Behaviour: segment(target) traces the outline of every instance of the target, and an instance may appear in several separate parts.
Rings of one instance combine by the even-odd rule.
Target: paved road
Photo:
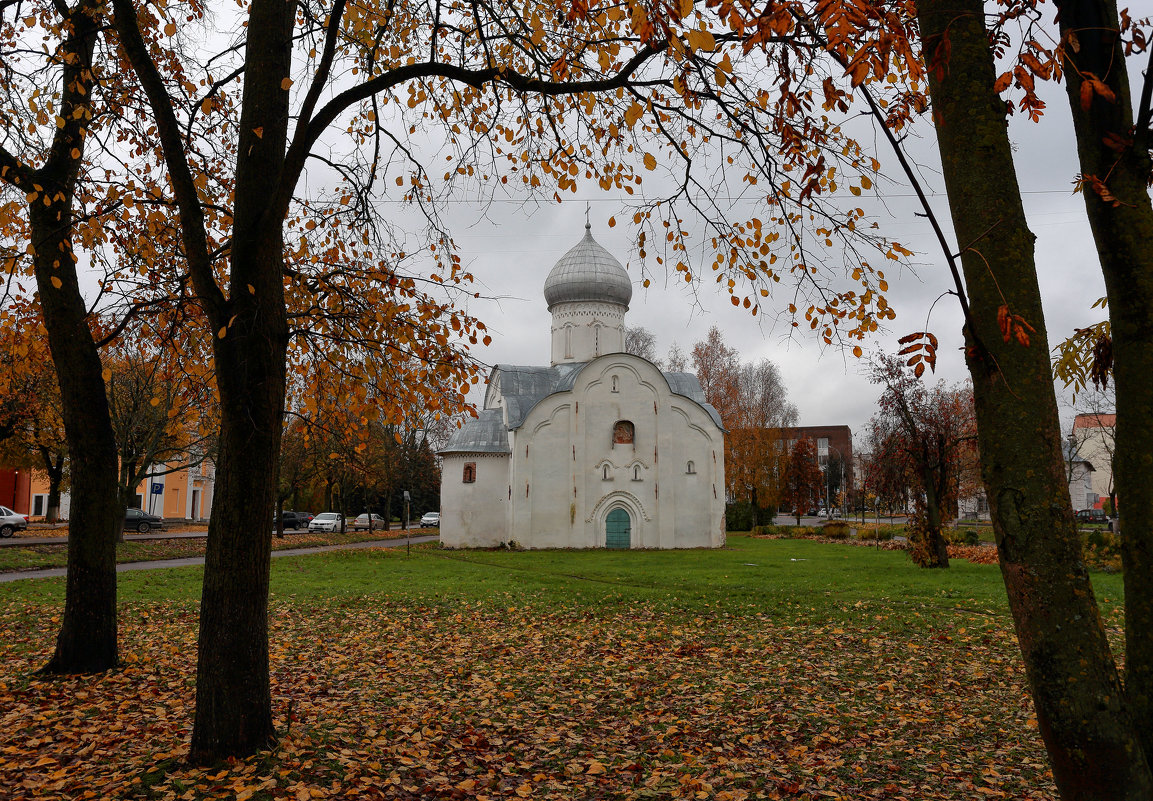
[[[422,535],[407,539],[403,538],[293,549],[276,550],[272,551],[272,557],[300,556],[345,549],[382,548],[404,547],[407,543],[418,544],[438,541],[438,535]],[[204,565],[204,557],[188,557],[174,559],[124,563],[117,565],[117,572]],[[65,567],[40,570],[0,573],[0,583],[10,582],[25,579],[63,577],[66,573]]]
[[[145,541],[152,540],[206,538],[207,534],[206,530],[189,531],[175,529],[171,530],[154,531],[147,534],[125,533],[125,540],[132,541]],[[26,534],[9,538],[0,538],[0,548],[5,547],[40,545],[58,545],[66,543],[66,537],[61,535],[53,536],[27,536]],[[307,534],[307,529],[286,529],[285,536],[290,537],[295,534]],[[391,530],[395,531],[402,530],[400,524],[393,524]],[[347,530],[352,531],[352,527],[348,525]],[[28,529],[32,531],[37,529]]]

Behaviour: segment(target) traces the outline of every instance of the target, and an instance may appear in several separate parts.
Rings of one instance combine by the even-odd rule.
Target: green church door
[[[631,522],[628,512],[619,508],[611,511],[608,515],[606,521],[606,547],[610,549],[630,549],[630,540]]]

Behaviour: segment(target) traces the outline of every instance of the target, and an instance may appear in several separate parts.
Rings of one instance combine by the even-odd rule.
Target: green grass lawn
[[[199,567],[120,575],[122,670],[107,675],[40,682],[29,674],[49,656],[62,600],[62,580],[0,584],[0,786],[14,798],[79,798],[87,789],[112,798],[498,798],[891,799],[1056,798],[1032,714],[998,569],[955,560],[948,571],[918,571],[902,551],[734,536],[723,551],[454,551],[429,548],[341,552],[273,560],[270,619],[274,714],[282,738],[275,751],[206,771],[184,766],[193,700]],[[1100,575],[1096,591],[1114,634],[1119,621],[1120,578]]]

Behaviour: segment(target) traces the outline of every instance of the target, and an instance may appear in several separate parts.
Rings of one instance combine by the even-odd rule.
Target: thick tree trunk
[[[65,46],[71,57],[64,60],[62,117],[65,121],[54,142],[52,154],[34,178],[42,190],[28,206],[35,272],[44,321],[62,398],[62,417],[72,462],[72,504],[69,539],[65,608],[54,654],[41,671],[48,673],[83,673],[107,670],[118,664],[116,605],[115,528],[123,511],[116,508],[116,452],[98,351],[88,326],[87,309],[79,290],[71,241],[72,206],[79,163],[78,155],[84,146],[83,133],[75,121],[72,109],[85,106],[92,87],[91,59],[97,34],[96,22],[87,9],[72,13],[73,32]]]
[[[221,408],[220,457],[207,544],[198,651],[196,710],[190,758],[203,765],[227,757],[248,755],[275,742],[271,710],[267,616],[271,538],[268,516],[276,501],[278,459],[283,427],[288,330],[283,287],[284,249],[280,211],[269,214],[268,199],[275,194],[283,169],[288,127],[288,93],[282,83],[290,73],[291,40],[296,4],[261,0],[251,4],[248,25],[245,78],[236,179],[233,239],[230,260],[230,300],[213,342]]]
[[[1148,799],[1153,797],[1153,781],[1130,718],[1081,553],[1064,473],[1059,424],[1033,252],[1033,236],[1026,226],[1007,135],[1004,101],[993,91],[995,76],[981,0],[920,0],[917,10],[930,74],[929,83],[945,181],[971,305],[966,354],[973,381],[983,478],[987,489],[1004,579],[1039,722],[1063,799]],[[1006,342],[999,324],[999,312],[1014,325]],[[1019,329],[1028,333],[1027,345],[1016,339]]]
[[[933,471],[927,467],[924,471],[925,497],[925,556],[927,560],[921,567],[934,568],[949,568],[949,561],[947,543],[942,533],[942,524],[939,495],[936,490]]]
[[[1153,346],[1153,211],[1147,187],[1150,171],[1148,118],[1135,131],[1131,100],[1115,0],[1058,0],[1062,37],[1074,31],[1080,47],[1068,48],[1065,75],[1075,129],[1082,175],[1102,181],[1117,202],[1107,201],[1087,182],[1082,191],[1107,288],[1113,345],[1117,411],[1114,472],[1117,494],[1121,499],[1122,561],[1125,579],[1126,635],[1126,690],[1147,759],[1153,754],[1153,459]],[[1086,103],[1082,100],[1083,76],[1093,74],[1113,91],[1113,101],[1094,91]]]

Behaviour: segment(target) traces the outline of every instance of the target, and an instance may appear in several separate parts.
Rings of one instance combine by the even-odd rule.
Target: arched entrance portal
[[[627,549],[631,547],[630,537],[631,531],[631,519],[627,511],[621,508],[616,508],[609,512],[606,519],[606,548],[613,549]]]

